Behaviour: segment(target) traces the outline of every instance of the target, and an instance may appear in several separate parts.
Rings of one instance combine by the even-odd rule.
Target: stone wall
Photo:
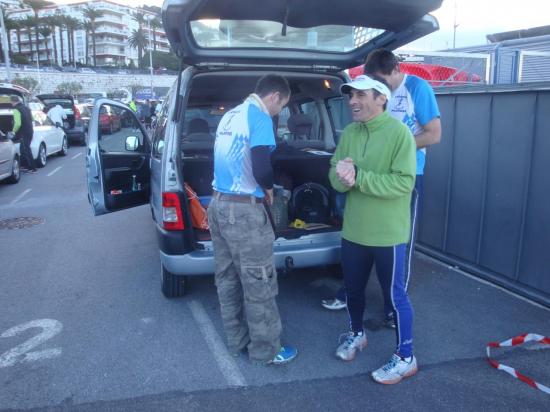
[[[145,88],[149,88],[151,83],[151,76],[142,74],[90,74],[78,73],[56,72],[33,72],[29,71],[11,70],[12,78],[21,77],[31,77],[35,79],[39,82],[39,90],[35,90],[35,94],[42,93],[51,93],[55,91],[58,84],[65,82],[77,82],[81,84],[83,93],[90,92],[110,92],[120,88],[128,88],[129,85],[136,84],[140,84]],[[153,88],[164,88],[171,87],[178,76],[172,75],[153,75]],[[5,69],[0,69],[0,79],[6,79],[6,73]]]

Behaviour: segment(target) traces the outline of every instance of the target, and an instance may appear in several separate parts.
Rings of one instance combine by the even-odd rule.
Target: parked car
[[[27,105],[30,96],[29,92],[25,89],[17,85],[6,83],[0,83],[0,180],[5,180],[10,183],[17,183],[20,178],[20,143],[15,143],[8,137],[13,129],[13,106],[11,102],[11,96],[17,96]]]
[[[19,144],[15,144],[7,135],[0,131],[0,181],[4,180],[9,183],[17,183],[20,179],[20,163]]]
[[[83,123],[85,132],[87,133],[88,129],[89,122],[93,105],[89,104],[77,104],[76,106],[80,113],[81,119]]]
[[[56,154],[64,157],[68,151],[68,139],[65,131],[61,128],[54,125],[44,112],[40,111],[32,111],[34,132],[30,146],[32,154],[38,167],[44,167],[47,162],[47,157]]]
[[[336,14],[333,0],[316,0],[312,11],[310,2],[269,1],[269,8],[256,7],[253,1],[242,1],[228,8],[224,2],[216,0],[165,0],[162,10],[163,24],[172,48],[186,66],[167,95],[150,138],[129,108],[113,100],[99,99],[95,103],[90,122],[87,161],[88,197],[95,214],[99,215],[150,203],[160,249],[161,290],[167,298],[184,294],[186,276],[212,274],[214,270],[212,242],[208,231],[194,228],[184,182],[192,187],[205,205],[212,193],[214,138],[218,121],[227,110],[237,105],[250,93],[261,76],[268,73],[279,73],[287,78],[293,93],[283,115],[273,119],[278,141],[273,160],[277,183],[291,191],[309,182],[324,186],[329,198],[325,206],[326,217],[321,228],[310,230],[283,227],[276,230],[274,252],[276,268],[287,269],[339,263],[342,221],[336,193],[330,187],[328,176],[331,155],[344,125],[337,113],[348,112],[347,99],[340,95],[339,88],[348,78],[344,70],[361,63],[372,49],[383,47],[394,49],[438,29],[437,20],[426,13],[439,7],[442,0],[418,0],[406,4],[392,0],[341,0]],[[119,108],[135,127],[125,128],[115,136],[104,139],[100,132],[100,113],[106,107]],[[191,124],[202,123],[200,131],[191,128]],[[218,21],[218,27],[213,27],[211,21]],[[210,19],[207,25],[201,18]],[[207,27],[209,36],[203,36]]]
[[[122,129],[121,121],[121,118],[119,114],[119,110],[115,107],[105,106],[101,108],[99,115],[99,123],[101,132],[105,132],[111,134]]]
[[[72,96],[65,94],[44,94],[36,96],[45,106],[44,111],[47,112],[52,107],[58,104],[63,108],[68,118],[64,122],[63,127],[69,139],[79,144],[85,144],[86,131],[84,123],[81,118],[80,112],[76,106]]]

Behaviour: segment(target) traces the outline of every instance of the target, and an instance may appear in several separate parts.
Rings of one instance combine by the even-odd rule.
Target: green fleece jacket
[[[345,240],[367,246],[391,246],[408,242],[410,227],[410,206],[411,194],[414,187],[416,170],[416,147],[414,139],[408,128],[402,123],[391,117],[387,111],[368,121],[352,123],[345,128],[331,161],[329,176],[332,185],[338,192],[347,192],[342,235]],[[344,186],[336,177],[336,163],[350,156],[357,168],[356,184],[351,188]]]

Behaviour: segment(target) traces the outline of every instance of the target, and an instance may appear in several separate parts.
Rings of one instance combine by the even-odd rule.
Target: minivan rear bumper
[[[274,248],[275,264],[278,269],[284,269],[291,261],[294,268],[300,268],[340,263],[341,231],[335,232],[309,235],[296,239],[289,240],[280,238],[275,241]],[[162,263],[169,272],[178,275],[210,275],[214,273],[214,256],[211,242],[201,242],[205,248],[201,250],[195,250],[189,253],[181,255],[168,255],[161,250],[160,255]]]

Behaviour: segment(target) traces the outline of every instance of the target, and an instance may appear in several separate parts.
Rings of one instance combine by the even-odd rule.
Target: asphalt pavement
[[[148,205],[95,218],[87,201],[83,147],[70,147],[68,157],[49,157],[47,166],[34,175],[23,175],[19,185],[0,184],[0,225],[8,219],[28,217],[29,228],[0,229],[0,410],[95,411],[241,411],[424,410],[550,410],[550,396],[490,367],[485,358],[485,344],[529,332],[550,336],[550,311],[417,253],[410,292],[415,311],[415,353],[419,362],[420,373],[394,386],[377,385],[369,374],[390,358],[395,341],[394,331],[379,327],[383,307],[379,287],[374,276],[367,290],[367,311],[364,316],[370,346],[351,363],[339,362],[334,355],[340,333],[347,331],[347,311],[331,312],[320,307],[321,298],[330,297],[339,286],[340,278],[323,267],[301,270],[280,278],[279,304],[284,326],[283,341],[298,346],[298,358],[286,366],[265,366],[249,362],[246,356],[232,357],[227,353],[212,276],[192,278],[186,297],[169,300],[160,293],[159,259],[157,241]],[[495,350],[495,357],[550,387],[550,350],[536,347]]]

